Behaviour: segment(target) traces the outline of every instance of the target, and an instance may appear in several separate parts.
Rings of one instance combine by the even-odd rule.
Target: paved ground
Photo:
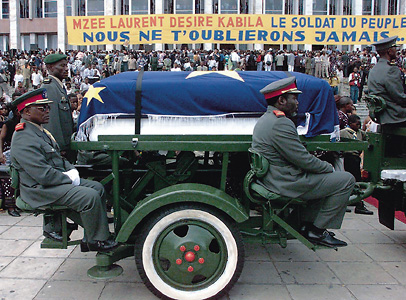
[[[227,296],[222,299],[273,299],[277,300],[292,299],[298,300],[339,299],[356,299],[360,300],[383,299],[400,300],[406,298],[406,224],[396,221],[396,231],[391,231],[378,223],[375,207],[375,216],[364,216],[347,213],[342,229],[336,235],[348,242],[350,246],[337,250],[320,250],[312,252],[296,241],[289,242],[287,249],[283,249],[276,245],[263,246],[259,245],[246,245],[247,255],[243,273],[239,281]],[[56,299],[60,300],[103,299],[156,299],[143,285],[136,270],[134,260],[129,258],[118,263],[124,268],[124,273],[116,279],[98,281],[87,277],[86,270],[94,265],[94,254],[82,254],[78,248],[72,248],[68,250],[48,250],[40,249],[39,245],[42,238],[42,218],[26,214],[19,218],[14,218],[1,211],[0,216],[0,299]]]

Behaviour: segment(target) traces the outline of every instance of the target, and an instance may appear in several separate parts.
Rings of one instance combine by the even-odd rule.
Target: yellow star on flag
[[[240,81],[245,82],[236,71],[193,71],[185,78],[188,79],[195,77],[206,75],[214,74],[218,74],[235,79]]]
[[[99,94],[102,90],[106,88],[107,87],[96,87],[90,86],[88,91],[86,93],[84,97],[85,98],[87,98],[87,107],[93,98],[99,101],[104,104],[104,103]]]

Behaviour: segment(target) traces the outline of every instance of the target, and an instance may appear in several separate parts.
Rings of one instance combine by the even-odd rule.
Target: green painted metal
[[[247,212],[239,201],[220,190],[210,186],[193,183],[185,183],[171,186],[158,191],[139,202],[125,222],[118,233],[116,240],[119,242],[126,242],[137,225],[152,212],[163,207],[174,203],[189,202],[203,203],[214,207],[224,212],[239,223],[246,220],[250,217]]]
[[[109,279],[114,278],[122,274],[124,269],[120,266],[115,264],[111,264],[111,265],[103,267],[97,266],[97,265],[91,268],[87,271],[87,275],[91,278],[98,279]]]
[[[224,154],[223,152],[222,167],[221,180],[220,185],[220,189],[223,191],[225,191],[226,187],[227,174],[229,161],[229,152],[225,152]]]
[[[121,214],[120,199],[120,192],[119,171],[119,155],[118,151],[112,151],[110,154],[112,158],[112,172],[114,176],[113,185],[113,202],[114,216],[114,220],[115,232],[119,232],[120,229],[122,224]]]
[[[220,233],[213,227],[209,224],[200,221],[192,220],[183,220],[173,224],[164,230],[159,236],[154,246],[152,259],[156,270],[161,278],[170,285],[178,289],[185,290],[196,290],[210,285],[217,280],[222,274],[227,262],[227,248],[224,240]],[[198,283],[194,283],[195,276],[200,276],[205,279]],[[187,234],[179,236],[178,231],[182,232],[187,225]],[[211,247],[219,248],[213,251]]]

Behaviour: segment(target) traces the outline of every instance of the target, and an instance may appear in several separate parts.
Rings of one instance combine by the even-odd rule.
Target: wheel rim
[[[153,263],[157,273],[167,284],[178,290],[194,290],[206,287],[217,281],[222,274],[227,264],[227,247],[220,233],[214,227],[207,223],[197,220],[183,220],[174,223],[169,226],[159,235],[154,246],[153,253]]]

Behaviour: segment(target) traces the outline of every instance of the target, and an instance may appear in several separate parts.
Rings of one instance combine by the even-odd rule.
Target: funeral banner
[[[165,14],[161,15],[131,15],[109,16],[89,16],[85,17],[73,16],[66,17],[69,45],[137,44],[152,44],[156,43],[179,44],[210,43],[235,44],[310,44],[333,45],[361,45],[370,44],[383,38],[395,35],[399,36],[398,43],[403,44],[406,37],[406,15],[376,16],[338,16],[266,15],[192,14]]]

